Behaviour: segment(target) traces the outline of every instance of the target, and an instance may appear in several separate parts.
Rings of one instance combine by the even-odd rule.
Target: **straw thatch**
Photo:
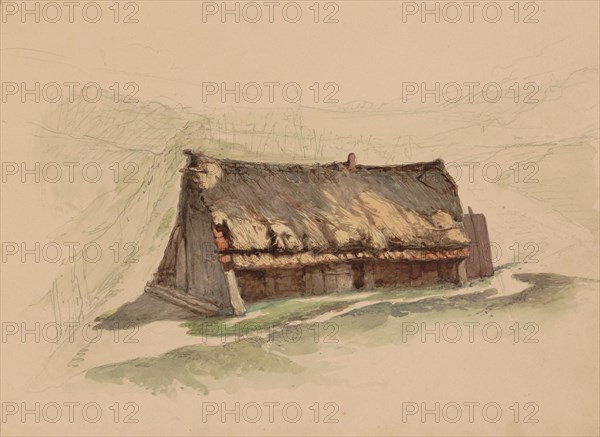
[[[275,256],[306,253],[374,252],[399,251],[410,249],[458,249],[469,245],[462,224],[462,211],[455,183],[445,170],[442,160],[406,165],[384,166],[368,166],[338,163],[322,165],[300,165],[256,163],[211,158],[202,154],[188,151],[189,159],[185,172],[184,185],[208,210],[214,226],[222,231],[224,244],[217,243],[221,253],[236,255],[240,261],[243,254],[269,253]]]

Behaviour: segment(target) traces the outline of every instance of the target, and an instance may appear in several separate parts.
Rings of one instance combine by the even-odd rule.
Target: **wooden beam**
[[[177,288],[185,292],[188,288],[187,275],[186,247],[185,242],[185,238],[181,237],[178,243],[176,263],[175,272],[175,284]]]
[[[241,316],[245,315],[246,311],[245,305],[240,293],[236,278],[235,273],[233,269],[229,269],[224,272],[226,281],[228,287],[230,303],[236,316]]]
[[[458,265],[458,280],[461,286],[466,286],[468,282],[467,275],[466,264],[467,260],[462,260]]]
[[[215,315],[217,314],[222,310],[212,302],[178,291],[177,289],[165,287],[154,284],[147,284],[144,291],[159,297],[164,300],[189,310],[200,315]]]
[[[232,262],[237,269],[292,268],[313,265],[337,263],[353,260],[383,260],[416,261],[457,260],[469,257],[469,247],[448,249],[411,249],[388,251],[384,251],[373,253],[363,251],[356,253],[320,253],[304,252],[296,254],[281,254],[261,253],[257,254],[235,253],[231,255]]]

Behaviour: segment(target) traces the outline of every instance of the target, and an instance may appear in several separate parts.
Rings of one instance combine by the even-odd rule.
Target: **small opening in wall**
[[[352,271],[353,287],[356,289],[360,289],[364,288],[365,284],[365,266],[363,262],[358,263],[352,263]]]

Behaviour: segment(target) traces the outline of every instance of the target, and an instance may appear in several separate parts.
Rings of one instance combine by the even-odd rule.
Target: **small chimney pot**
[[[347,164],[347,168],[351,171],[357,170],[356,169],[357,161],[355,153],[350,153],[348,156]]]

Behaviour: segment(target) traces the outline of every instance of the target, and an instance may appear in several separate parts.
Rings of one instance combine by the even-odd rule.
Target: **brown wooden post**
[[[245,305],[240,293],[234,269],[228,269],[224,271],[229,293],[229,297],[230,303],[236,316],[241,316],[245,315],[246,311]]]
[[[186,250],[185,237],[182,235],[179,240],[177,249],[177,253],[175,273],[175,287],[184,292],[187,292],[188,285],[187,280],[187,271]]]
[[[470,206],[468,208],[468,213],[464,217],[464,224],[467,234],[471,240],[470,249],[470,255],[466,263],[466,273],[468,278],[477,278],[481,276],[481,258],[478,238],[473,219],[473,212]]]
[[[486,221],[484,214],[474,214],[470,206],[468,208],[468,214],[464,215],[463,220],[465,231],[471,241],[470,248],[470,254],[466,261],[466,274],[469,279],[492,276],[493,272],[493,265],[491,259],[491,250]]]
[[[480,272],[480,277],[488,277],[493,275],[494,269],[492,261],[491,248],[487,226],[486,217],[482,214],[473,214],[472,218],[475,232],[477,236],[479,257]]]
[[[461,286],[465,286],[468,282],[468,278],[467,274],[466,265],[467,260],[466,259],[459,262],[457,269],[458,280]]]

